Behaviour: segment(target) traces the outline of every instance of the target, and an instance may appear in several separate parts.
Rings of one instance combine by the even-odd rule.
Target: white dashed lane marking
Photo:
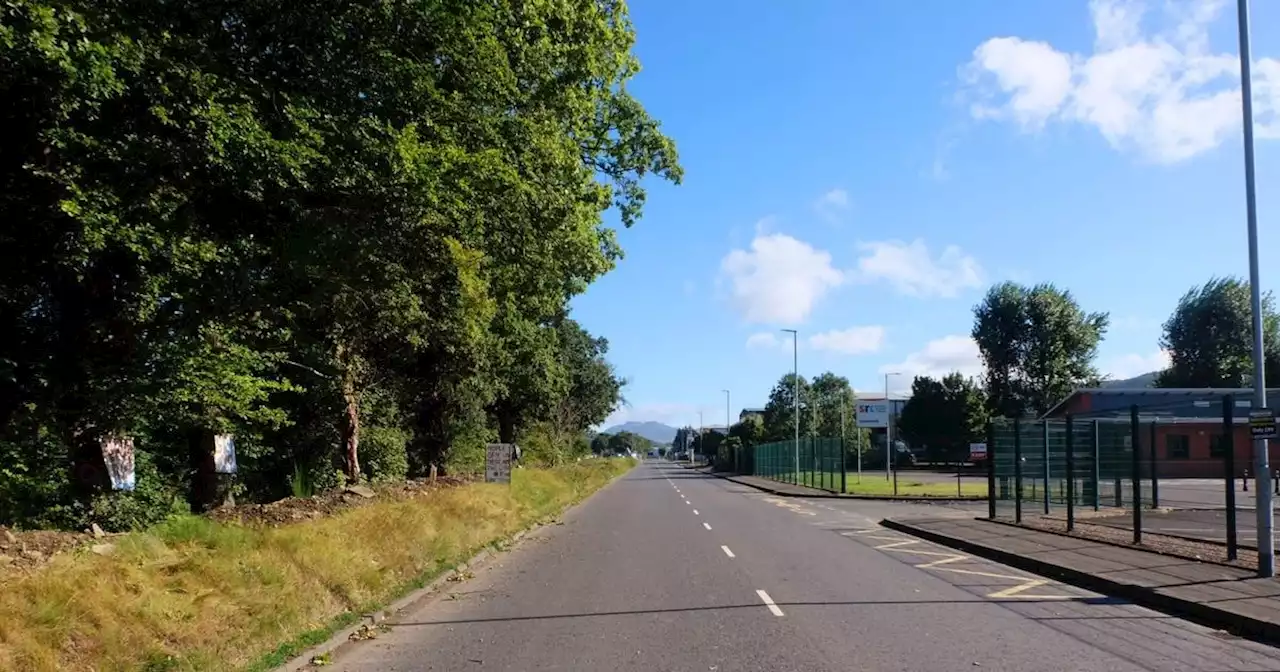
[[[774,616],[780,617],[785,616],[783,612],[765,590],[756,590],[757,594]]]
[[[725,545],[722,545],[721,548],[724,553],[730,558],[736,558],[735,554]]]

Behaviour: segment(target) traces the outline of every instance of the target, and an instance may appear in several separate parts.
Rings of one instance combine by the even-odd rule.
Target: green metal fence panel
[[[1012,419],[1000,418],[992,421],[991,434],[995,489],[989,496],[994,498],[996,518],[1016,518],[1018,509],[1017,494],[1021,493],[1021,515],[1065,514],[1067,492],[1066,455],[1066,420]],[[1077,507],[1120,507],[1129,499],[1129,480],[1132,468],[1132,437],[1128,422],[1118,418],[1099,419],[1073,418],[1074,493]]]

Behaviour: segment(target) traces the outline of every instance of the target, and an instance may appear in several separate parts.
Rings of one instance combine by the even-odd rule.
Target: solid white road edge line
[[[722,545],[721,548],[724,553],[730,558],[736,558],[735,554],[731,551],[727,545]]]
[[[770,596],[763,590],[756,590],[757,594],[773,615],[780,617],[784,615],[783,611],[779,608]]]

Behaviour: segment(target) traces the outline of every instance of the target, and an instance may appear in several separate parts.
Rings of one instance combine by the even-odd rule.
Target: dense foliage
[[[986,395],[977,382],[953,371],[940,379],[924,376],[916,377],[912,384],[911,397],[904,406],[898,422],[902,437],[909,444],[920,449],[926,459],[933,462],[968,459],[969,444],[984,441],[987,420]]]
[[[607,345],[568,317],[567,301],[612,267],[621,252],[602,215],[613,206],[628,227],[641,213],[645,175],[680,180],[674,147],[624,86],[635,73],[634,36],[623,0],[524,0],[304,3],[258,0],[139,2],[123,0],[12,0],[0,9],[0,115],[7,137],[0,149],[0,248],[10,252],[0,270],[0,522],[77,525],[93,520],[116,527],[145,522],[186,501],[203,508],[222,496],[211,474],[209,434],[235,434],[241,471],[233,486],[240,497],[263,498],[359,479],[477,468],[487,440],[532,440],[537,458],[553,463],[587,446],[582,431],[601,422],[618,401],[621,382],[605,360]],[[113,434],[135,438],[138,489],[130,494],[110,493],[97,441]]]
[[[1215,278],[1201,286],[1195,287],[1182,296],[1174,312],[1164,324],[1160,346],[1169,353],[1170,367],[1157,376],[1155,384],[1160,387],[1178,388],[1207,387],[1225,388],[1252,387],[1253,359],[1253,336],[1250,288],[1248,283],[1235,278]],[[1262,295],[1263,334],[1266,370],[1271,374],[1280,371],[1280,318],[1277,314],[1273,297],[1269,292]]]
[[[992,287],[982,302],[974,309],[975,319],[972,336],[980,351],[986,371],[986,386],[990,410],[995,414],[1011,417],[1042,414],[1077,387],[1097,385],[1100,375],[1094,364],[1098,348],[1109,326],[1109,314],[1084,312],[1069,292],[1048,284],[1026,287],[1009,281]]]

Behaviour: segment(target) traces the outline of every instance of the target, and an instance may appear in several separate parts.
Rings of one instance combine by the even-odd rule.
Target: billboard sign
[[[969,443],[969,457],[970,461],[979,461],[987,459],[987,443]]]
[[[856,407],[856,418],[857,426],[861,428],[885,428],[889,426],[890,410],[890,404],[886,401],[878,402],[857,402]]]

